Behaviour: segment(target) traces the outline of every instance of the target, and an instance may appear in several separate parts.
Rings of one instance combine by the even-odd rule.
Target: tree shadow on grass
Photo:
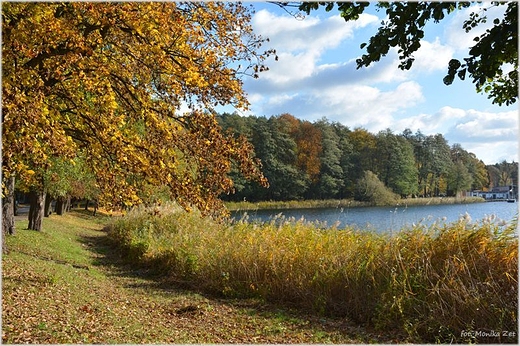
[[[392,336],[388,335],[382,336],[370,328],[357,325],[347,318],[324,317],[289,304],[268,302],[258,298],[228,298],[217,292],[205,292],[198,290],[187,283],[171,280],[167,274],[156,270],[151,263],[140,264],[136,263],[131,263],[126,259],[123,251],[109,238],[107,230],[99,230],[97,235],[85,235],[80,238],[80,242],[93,253],[92,266],[100,269],[109,277],[116,277],[124,288],[142,290],[151,294],[193,296],[197,295],[218,304],[225,304],[243,313],[276,320],[297,325],[299,329],[314,333],[318,332],[333,334],[339,334],[346,338],[353,338],[364,343],[392,343],[405,341],[404,337],[399,335]]]
[[[109,218],[110,216],[109,214],[102,212],[104,211],[97,210],[94,214],[94,211],[92,207],[86,209],[83,207],[81,208],[75,208],[69,211],[69,213],[71,213],[75,216],[82,219],[90,221],[96,220],[100,220],[100,218]]]

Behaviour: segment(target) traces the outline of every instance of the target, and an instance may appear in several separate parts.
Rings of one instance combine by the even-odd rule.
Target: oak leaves
[[[220,209],[219,194],[232,191],[233,185],[227,175],[234,161],[249,178],[265,182],[251,148],[244,140],[224,137],[211,110],[211,106],[231,104],[244,109],[248,104],[242,86],[241,76],[266,69],[262,62],[275,51],[257,52],[264,40],[252,34],[249,10],[238,3],[94,3],[74,2],[70,3],[5,3],[2,10],[3,58],[3,119],[3,176],[15,175],[30,185],[45,190],[43,177],[51,162],[50,158],[72,159],[81,153],[102,191],[101,199],[106,205],[138,203],[140,190],[144,185],[168,186],[171,196],[187,207],[192,205],[208,212]],[[187,108],[187,112],[180,113],[181,106]]]

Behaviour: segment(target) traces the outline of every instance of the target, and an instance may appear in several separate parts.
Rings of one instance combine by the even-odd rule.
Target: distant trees
[[[518,184],[519,174],[519,167],[518,162],[509,163],[505,160],[501,162],[493,165],[488,165],[487,168],[492,186],[504,186],[514,184]]]
[[[350,132],[348,132],[347,137],[352,146],[352,153],[350,157],[351,162],[354,169],[351,172],[347,181],[346,195],[352,195],[352,191],[353,191],[357,182],[362,176],[365,170],[373,170],[375,166],[376,138],[373,134],[362,128],[357,128]]]
[[[307,184],[307,174],[297,168],[297,147],[295,141],[288,133],[287,128],[282,126],[282,123],[273,118],[268,119],[264,118],[258,118],[258,120],[253,128],[252,141],[256,154],[262,160],[264,176],[268,179],[270,187],[268,190],[261,188],[259,184],[254,184],[255,188],[250,191],[249,199],[265,199],[269,200],[292,199],[301,199]]]
[[[324,118],[314,124],[316,130],[321,131],[321,155],[317,158],[319,162],[319,173],[310,195],[314,196],[319,199],[323,199],[323,196],[339,196],[344,186],[344,175],[348,174],[349,169],[342,164],[342,158],[343,154],[351,150],[342,147],[341,138],[337,131],[337,128],[328,124]]]
[[[376,137],[376,146],[377,156],[376,165],[381,180],[385,185],[396,193],[402,196],[407,196],[418,193],[418,172],[415,163],[413,148],[412,144],[406,140],[403,136],[395,135],[389,129],[379,133]]]
[[[52,164],[44,174],[44,185],[46,188],[46,194],[44,215],[49,217],[50,211],[50,207],[52,200],[56,201],[56,213],[62,215],[70,206],[72,198],[91,200],[96,200],[101,192],[96,185],[96,180],[94,175],[87,165],[83,156],[78,156],[72,160],[63,160],[56,158],[51,159]]]
[[[388,129],[374,134],[362,128],[350,129],[346,126],[323,119],[313,122],[300,120],[289,114],[284,114],[267,118],[224,113],[217,117],[222,127],[233,136],[246,136],[253,145],[255,154],[263,163],[263,172],[270,185],[267,190],[256,183],[247,181],[236,174],[231,174],[235,184],[235,193],[221,196],[226,200],[279,200],[353,198],[373,202],[378,198],[392,200],[397,197],[430,196],[455,196],[470,189],[486,189],[490,184],[487,166],[472,153],[466,151],[457,143],[450,146],[442,134],[425,135],[418,131],[414,134],[408,128],[399,135]],[[495,180],[502,182],[509,179],[514,173],[514,169],[502,163],[502,169],[491,167]]]
[[[462,191],[467,190],[471,188],[473,184],[473,174],[470,173],[470,169],[474,169],[474,165],[471,159],[470,153],[466,151],[458,144],[454,144],[451,149],[451,157],[453,164],[452,168],[448,175],[448,188],[452,193],[456,195]]]
[[[320,172],[320,161],[319,156],[322,152],[322,134],[320,130],[307,121],[301,121],[289,114],[285,113],[278,118],[282,131],[287,133],[294,141],[296,145],[296,167],[305,173],[306,178],[314,182],[316,181]]]
[[[453,162],[451,161],[450,148],[447,141],[445,139],[440,133],[435,135],[426,137],[423,143],[424,147],[423,158],[423,178],[424,184],[423,186],[425,195],[431,195],[436,196],[442,193],[441,191],[446,191],[447,185],[447,176],[451,169]]]

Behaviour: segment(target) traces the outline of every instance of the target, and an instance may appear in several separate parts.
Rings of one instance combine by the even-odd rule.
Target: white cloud
[[[346,62],[327,64],[317,64],[316,60],[306,55],[295,56],[288,55],[285,64],[277,62],[270,66],[270,71],[264,72],[258,80],[245,80],[245,88],[251,93],[260,93],[264,95],[276,95],[280,93],[304,91],[311,92],[321,92],[336,87],[342,88],[360,85],[367,85],[401,83],[407,81],[408,72],[397,69],[397,54],[390,53],[387,59],[363,69],[356,70],[356,64],[353,59]]]
[[[259,103],[263,101],[264,100],[264,96],[262,94],[256,93],[251,93],[247,95],[247,97],[250,103],[253,104]]]
[[[253,112],[265,115],[274,115],[286,112],[311,121],[326,117],[330,120],[338,121],[352,127],[361,126],[375,132],[390,127],[394,124],[394,114],[411,107],[422,101],[423,97],[420,86],[416,82],[409,81],[400,84],[396,87],[385,91],[371,86],[360,84],[334,86],[297,93],[284,93],[265,99],[261,102],[257,102],[253,107]]]
[[[518,113],[513,111],[496,113],[478,111],[469,109],[466,113],[466,117],[451,130],[451,134],[460,138],[467,142],[512,141],[517,141],[518,129]]]
[[[444,131],[448,130],[451,125],[455,123],[456,120],[465,116],[465,112],[462,110],[449,107],[442,107],[439,111],[433,114],[420,113],[418,115],[406,117],[395,122],[394,127],[397,131],[402,131],[407,128],[414,130],[421,130],[422,133],[427,134],[443,133]]]
[[[396,122],[395,127],[400,130],[407,128],[414,130],[420,129],[424,134],[445,133],[451,137],[460,139],[466,141],[473,141],[477,142],[493,140],[500,141],[508,141],[515,140],[518,132],[518,115],[516,111],[498,112],[484,112],[471,109],[467,110],[447,106],[440,108],[435,114],[428,114],[422,113],[415,116],[407,117]]]
[[[398,62],[396,49],[391,49],[388,55],[380,62],[358,70],[354,58],[344,60],[344,51],[336,62],[319,64],[324,54],[342,44],[362,28],[378,21],[376,16],[363,14],[358,21],[346,22],[338,15],[326,18],[308,17],[301,22],[289,16],[277,16],[263,9],[253,16],[253,26],[256,33],[270,38],[270,47],[276,48],[280,61],[270,64],[270,70],[262,74],[260,79],[245,81],[245,88],[253,96],[253,112],[265,115],[274,115],[288,112],[298,117],[314,120],[324,117],[353,126],[364,126],[373,131],[378,131],[392,125],[394,114],[411,107],[424,100],[419,84],[408,79],[409,72],[396,69]],[[432,49],[439,49],[439,44],[435,41]],[[424,68],[431,69],[431,63]],[[426,45],[425,54],[430,46]]]
[[[392,128],[401,133],[405,128],[409,128],[413,131],[419,130],[426,135],[442,133],[451,145],[458,142],[466,150],[474,153],[487,164],[492,164],[504,160],[518,160],[518,115],[517,111],[495,112],[485,112],[472,109],[467,110],[445,106],[433,114],[421,114],[396,121]]]
[[[391,89],[387,91],[383,91],[376,89],[367,89],[371,92],[359,93],[348,93],[348,100],[351,106],[346,109],[351,115],[351,123],[355,126],[362,126],[373,132],[377,132],[389,128],[393,128],[395,123],[395,119],[400,112],[413,106],[422,101],[423,97],[420,85],[412,81],[408,81],[398,85],[395,89]]]
[[[365,26],[377,20],[376,16],[365,14],[361,15],[358,21],[350,22],[346,23],[339,15],[332,16],[324,19],[320,19],[316,17],[307,17],[303,20],[298,20],[293,17],[285,15],[276,15],[266,10],[262,10],[254,14],[252,22],[255,33],[268,37],[273,47],[279,51],[290,51],[307,50],[311,49],[319,51],[336,47],[345,39],[353,36],[354,30]]]
[[[493,20],[496,18],[503,18],[506,6],[493,6],[489,3],[477,4],[456,12],[447,22],[444,32],[446,43],[455,50],[459,50],[466,51],[475,44],[474,38],[483,34],[485,31],[493,26]],[[479,25],[466,33],[463,28],[463,24],[469,17],[471,13],[479,13],[480,16],[487,15],[487,22]],[[484,7],[488,10],[483,11]]]
[[[288,88],[302,80],[316,74],[319,61],[325,51],[335,48],[345,40],[352,37],[355,29],[363,27],[378,19],[374,15],[363,14],[358,21],[347,23],[338,15],[322,19],[315,17],[308,17],[303,20],[299,20],[287,15],[276,15],[266,10],[261,10],[254,15],[252,22],[255,33],[269,38],[269,47],[276,49],[279,60],[270,64],[270,70],[261,75],[264,81],[284,85],[276,85],[268,88],[271,89]]]
[[[490,141],[485,143],[465,142],[459,142],[464,149],[469,152],[475,153],[478,159],[482,160],[485,164],[489,165],[493,164],[498,163],[505,160],[509,162],[513,161],[518,162],[518,142],[504,141]]]
[[[294,99],[298,97],[298,94],[289,95],[287,94],[280,94],[282,95],[277,95],[272,97],[268,99],[267,103],[269,107],[278,107],[286,104],[293,101]]]
[[[432,43],[425,40],[421,40],[421,46],[418,51],[414,55],[415,59],[413,67],[414,72],[420,71],[421,72],[446,71],[449,62],[453,55],[453,48],[449,46],[441,44],[439,37],[436,37]]]
[[[281,86],[289,86],[290,84],[310,76],[314,72],[317,56],[315,52],[303,52],[295,55],[288,53],[279,53],[279,61],[271,66],[269,71],[261,76],[271,83],[282,84]]]
[[[270,70],[261,74],[259,79],[246,79],[243,86],[249,95],[252,114],[268,116],[289,113],[299,118],[313,121],[324,117],[351,127],[361,126],[374,133],[389,128],[398,133],[407,128],[427,134],[442,133],[450,144],[459,143],[467,150],[472,152],[489,164],[504,159],[510,160],[517,158],[518,138],[518,110],[481,111],[469,109],[474,106],[472,97],[479,97],[472,88],[451,88],[449,97],[443,97],[446,91],[432,88],[433,79],[436,83],[442,80],[449,61],[454,55],[466,51],[478,31],[471,31],[469,35],[464,34],[462,23],[476,7],[472,6],[469,10],[458,11],[442,22],[445,27],[444,35],[440,32],[435,33],[436,37],[421,41],[421,48],[414,54],[416,59],[410,72],[398,69],[398,55],[395,48],[391,49],[386,57],[366,68],[357,69],[355,60],[362,52],[355,40],[363,40],[364,28],[379,21],[374,15],[362,15],[359,21],[346,22],[338,16],[325,17],[310,16],[301,22],[288,15],[276,15],[265,10],[258,11],[253,18],[254,32],[270,38],[269,48],[275,48],[280,61],[269,63]],[[494,9],[488,12],[490,24],[498,11]],[[425,95],[423,90],[432,90]],[[480,33],[486,28],[481,26]]]

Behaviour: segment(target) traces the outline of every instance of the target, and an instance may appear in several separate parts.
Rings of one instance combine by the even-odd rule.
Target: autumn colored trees
[[[238,3],[197,2],[189,3],[146,3],[138,2],[116,3],[69,2],[65,3],[6,3],[2,5],[2,92],[3,96],[2,113],[2,181],[4,188],[4,211],[10,213],[12,200],[11,179],[19,180],[34,197],[34,212],[29,229],[41,229],[37,218],[41,215],[46,192],[52,190],[48,180],[56,176],[48,173],[58,164],[74,163],[75,158],[81,156],[86,170],[94,177],[100,203],[108,207],[139,203],[145,186],[166,186],[171,197],[187,208],[194,206],[207,213],[216,212],[222,206],[218,196],[232,191],[233,183],[228,176],[232,160],[242,174],[265,185],[265,181],[252,154],[252,147],[241,138],[230,138],[221,133],[211,107],[216,104],[232,104],[240,108],[247,107],[248,102],[242,89],[241,75],[255,76],[266,68],[262,61],[274,51],[259,52],[263,39],[252,34],[249,10]],[[183,105],[189,109],[185,114],[179,111]]]
[[[488,166],[488,170],[492,186],[505,186],[513,184],[518,179],[519,175],[519,164],[520,163],[516,162],[509,163],[505,160],[493,165]]]
[[[260,51],[264,39],[252,33],[249,9],[235,2],[146,3],[142,2],[104,3],[75,2],[55,3],[8,2],[2,5],[2,172],[4,232],[12,232],[13,193],[16,185],[31,194],[30,228],[39,230],[48,195],[58,200],[75,193],[78,197],[95,198],[107,208],[140,203],[159,191],[176,200],[187,209],[195,207],[208,214],[217,214],[222,208],[220,197],[239,191],[232,198],[264,199],[339,198],[352,196],[359,180],[370,170],[389,188],[399,195],[455,193],[470,186],[485,186],[486,174],[477,158],[458,149],[450,148],[442,135],[425,136],[420,133],[396,135],[387,130],[375,135],[363,129],[353,129],[324,120],[316,123],[301,121],[289,114],[268,118],[237,118],[231,115],[217,117],[211,106],[229,104],[245,109],[249,103],[242,89],[242,75],[256,76],[266,68],[263,61],[275,51]],[[443,14],[433,4],[402,5],[391,3],[382,5],[391,15],[389,24],[403,11],[418,6],[434,19]],[[512,75],[499,74],[479,87],[486,89],[493,83],[490,94],[504,90],[499,83],[514,84],[516,69]],[[366,7],[359,2],[340,6],[346,18],[354,19]],[[507,31],[515,20],[512,10],[517,3],[510,3],[504,21],[495,25]],[[381,54],[369,57],[363,64],[378,60],[389,47],[372,41],[367,50],[382,49]],[[508,48],[495,64],[499,68],[516,54]],[[518,94],[501,95],[497,103],[513,102]],[[227,128],[233,127],[237,135],[229,135],[220,130],[219,121]],[[413,36],[410,53],[417,49]],[[474,17],[467,25],[478,24],[479,20]],[[479,73],[468,68],[468,75]],[[480,42],[487,42],[488,37],[481,37]],[[267,185],[269,179],[270,189],[259,188]]]
[[[222,126],[236,135],[240,134],[249,138],[254,147],[255,154],[263,162],[263,171],[270,184],[269,189],[262,188],[256,184],[244,181],[237,177],[236,194],[223,196],[227,200],[241,201],[308,199],[354,198],[362,200],[390,199],[396,196],[408,197],[415,196],[455,196],[470,189],[485,189],[489,187],[488,167],[472,153],[468,152],[456,143],[451,146],[441,134],[427,136],[418,131],[414,134],[408,129],[397,135],[388,129],[374,134],[362,128],[350,129],[343,125],[323,119],[314,122],[302,121],[289,114],[269,117],[242,117],[236,114],[225,113],[217,117]]]

